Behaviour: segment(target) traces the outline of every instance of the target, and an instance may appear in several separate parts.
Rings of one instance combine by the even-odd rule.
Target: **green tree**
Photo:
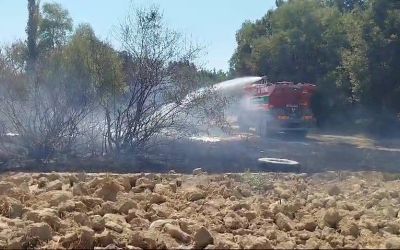
[[[276,7],[281,7],[285,2],[285,0],[275,0],[275,3]]]
[[[68,10],[62,8],[61,4],[55,3],[46,3],[42,5],[42,10],[41,17],[39,27],[39,46],[43,51],[54,49],[59,47],[65,44],[67,37],[68,33],[72,31],[73,27],[72,20],[69,14]]]
[[[34,69],[38,55],[37,41],[38,37],[38,33],[39,11],[39,2],[36,0],[28,0],[28,21],[26,29],[27,37],[27,70],[30,71]]]
[[[342,12],[350,12],[355,9],[358,8],[364,8],[366,4],[367,0],[326,0],[326,4],[332,7],[336,7],[338,9]]]
[[[271,19],[273,11],[268,11],[266,15],[260,20],[258,20],[254,23],[247,21],[242,24],[242,28],[236,33],[236,40],[238,45],[230,61],[230,75],[243,75],[254,74],[256,71],[257,63],[252,60],[252,52],[254,48],[254,44],[255,40],[265,38],[269,38],[272,34]]]
[[[88,98],[94,98],[101,103],[106,102],[114,94],[121,92],[123,85],[124,79],[122,71],[122,62],[117,53],[110,45],[98,39],[93,30],[89,24],[80,24],[76,29],[69,41],[61,50],[54,51],[42,61],[45,62],[43,75],[48,79],[63,79],[63,82],[68,83],[68,91],[73,92],[69,97],[76,98],[77,105]],[[52,80],[48,82],[52,85]]]
[[[350,47],[343,51],[343,65],[349,77],[353,89],[359,101],[364,105],[372,107],[379,110],[400,110],[398,99],[399,95],[400,78],[397,73],[400,68],[400,61],[398,57],[400,42],[399,36],[400,34],[400,4],[388,1],[370,1],[366,10],[353,13],[348,19],[347,29],[348,38],[350,42]]]
[[[279,1],[277,8],[269,11],[262,19],[255,22],[245,22],[236,35],[238,45],[231,59],[231,71],[237,75],[255,74],[260,75],[266,75],[272,80],[289,80],[297,82],[315,82],[319,87],[314,103],[316,113],[322,117],[351,114],[355,109],[365,109],[376,121],[383,120],[374,114],[386,114],[394,118],[393,112],[400,112],[400,82],[399,77],[400,63],[399,55],[400,51],[400,2],[396,1],[364,0],[293,0],[291,1]],[[386,124],[394,123],[385,119]]]
[[[234,71],[240,74],[252,74],[267,75],[274,80],[290,80],[312,82],[319,80],[326,74],[335,68],[340,60],[340,52],[336,50],[338,46],[342,46],[345,38],[344,34],[335,27],[340,27],[341,15],[336,9],[327,7],[316,1],[292,1],[279,6],[275,11],[269,11],[264,18],[254,23],[245,22],[237,34],[238,47],[231,60],[231,65]]]
[[[199,81],[206,86],[207,86],[224,81],[228,80],[228,74],[225,72],[221,70],[217,70],[213,69],[214,70],[201,69],[199,70],[198,68],[197,72],[198,78],[199,76]]]

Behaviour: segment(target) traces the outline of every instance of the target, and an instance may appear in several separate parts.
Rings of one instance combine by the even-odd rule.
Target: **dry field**
[[[168,174],[129,174],[125,175],[70,173],[29,174],[25,173],[4,174],[0,176],[0,248],[103,248],[110,249],[183,248],[187,249],[200,248],[212,249],[233,248],[263,249],[268,248],[400,248],[400,183],[398,176],[372,172],[328,172],[311,175],[279,174],[235,174],[213,175],[195,171],[194,175]]]

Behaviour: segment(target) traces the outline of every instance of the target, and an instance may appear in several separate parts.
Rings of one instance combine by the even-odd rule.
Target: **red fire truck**
[[[255,128],[256,132],[262,136],[276,132],[294,132],[305,136],[309,129],[315,125],[315,119],[311,110],[311,98],[316,89],[315,85],[307,83],[279,82],[273,83],[269,83],[264,79],[259,82],[248,85],[244,87],[244,100],[238,115],[238,123],[242,131],[247,131],[251,128]]]

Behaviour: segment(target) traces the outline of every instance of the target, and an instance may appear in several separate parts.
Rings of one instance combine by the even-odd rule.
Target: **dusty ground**
[[[216,249],[229,248],[362,248],[400,248],[400,182],[397,175],[390,175],[377,172],[326,172],[312,175],[300,174],[237,174],[209,175],[195,171],[196,175],[164,174],[131,174],[125,175],[56,173],[44,174],[11,173],[0,176],[0,248],[103,248],[199,248]]]

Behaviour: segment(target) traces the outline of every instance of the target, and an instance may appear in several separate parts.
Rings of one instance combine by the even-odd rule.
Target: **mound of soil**
[[[183,175],[174,173],[158,174],[96,174],[74,173],[11,173],[0,176],[0,248],[94,248],[98,249],[199,248],[211,249],[234,248],[260,249],[271,248],[400,248],[400,181],[377,172],[327,172],[311,175],[299,174],[253,173],[210,175],[197,170],[195,175]]]

